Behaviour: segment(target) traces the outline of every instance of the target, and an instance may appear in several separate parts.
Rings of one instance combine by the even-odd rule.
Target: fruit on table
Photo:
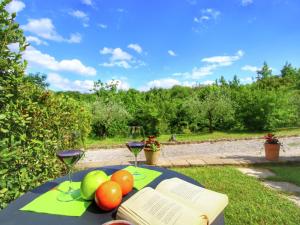
[[[95,201],[99,208],[105,211],[109,211],[119,206],[122,200],[122,191],[120,186],[117,182],[113,181],[107,181],[100,185],[100,187],[96,190],[95,197]]]
[[[120,170],[116,172],[111,176],[111,180],[117,182],[120,186],[122,191],[122,195],[124,196],[130,192],[131,191],[132,191],[134,183],[134,179],[133,175],[129,172],[125,170]]]
[[[109,178],[105,172],[101,170],[95,170],[86,174],[81,183],[81,187],[80,189],[82,198],[86,200],[90,200],[94,199],[94,196],[95,192],[101,184],[109,180]]]

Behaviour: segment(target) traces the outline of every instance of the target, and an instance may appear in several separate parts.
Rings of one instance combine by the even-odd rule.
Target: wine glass
[[[137,180],[143,179],[146,177],[138,171],[138,166],[137,157],[138,155],[142,150],[145,146],[144,139],[145,141],[145,137],[143,128],[139,126],[132,126],[130,127],[129,128],[129,137],[130,141],[126,143],[126,145],[130,152],[132,152],[135,158],[134,167],[135,165],[135,170],[133,173],[134,179]]]
[[[72,174],[74,165],[84,156],[84,151],[80,150],[62,150],[64,151],[57,152],[56,156],[66,165],[68,173],[68,176],[69,186],[67,191],[61,191],[57,198],[60,201],[66,202],[75,200],[76,199],[79,197],[80,197],[80,191],[77,189],[73,189],[72,186]]]

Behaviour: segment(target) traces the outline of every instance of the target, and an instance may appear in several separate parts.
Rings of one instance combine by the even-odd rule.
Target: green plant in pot
[[[270,133],[266,136],[264,137],[265,141],[264,145],[265,151],[265,157],[267,160],[274,161],[278,161],[279,157],[280,148],[282,145],[278,139],[274,134]]]
[[[157,141],[155,136],[149,136],[147,140],[145,142],[145,146],[144,151],[146,159],[146,164],[151,165],[156,165],[158,161],[159,155],[160,157],[161,144]]]

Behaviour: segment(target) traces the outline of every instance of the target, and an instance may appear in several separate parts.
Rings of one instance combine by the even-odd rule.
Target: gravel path
[[[180,166],[189,165],[218,164],[236,164],[251,163],[266,162],[264,159],[263,144],[263,140],[259,139],[254,139],[252,140],[222,141],[216,142],[208,142],[197,144],[165,145],[162,150],[159,165],[164,166],[169,166],[176,165]],[[127,164],[133,160],[133,155],[125,148],[116,148],[114,149],[109,149],[87,150],[85,158],[80,161],[79,165],[83,167],[99,166],[104,165]],[[280,139],[284,145],[286,152],[280,151],[281,161],[300,161],[300,137],[289,137]],[[143,152],[139,156],[139,161],[143,161],[145,160]]]

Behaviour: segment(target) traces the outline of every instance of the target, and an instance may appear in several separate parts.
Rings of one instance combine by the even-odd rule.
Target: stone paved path
[[[300,187],[294,184],[287,182],[276,181],[272,181],[264,180],[265,178],[276,175],[270,171],[266,169],[256,168],[238,168],[238,170],[245,174],[249,176],[252,176],[257,178],[262,179],[263,184],[267,187],[278,191],[285,192],[290,194],[292,195],[282,195],[292,201],[298,206],[300,207],[300,196],[299,198],[300,191]]]
[[[165,145],[162,150],[158,165],[163,167],[176,166],[183,166],[212,165],[235,164],[243,164],[264,163],[269,161],[264,159],[264,153],[262,150],[263,140],[259,139],[254,139],[252,140],[224,141],[214,142],[208,142],[197,144]],[[95,149],[86,151],[86,156],[78,163],[78,167],[82,168],[121,164],[122,165],[126,165],[133,162],[133,155],[125,148],[116,148],[114,149]],[[293,161],[300,161],[300,137],[289,137],[280,139],[284,144],[286,152],[280,152],[281,155],[280,162]],[[145,160],[143,152],[141,152],[138,159],[142,164]]]

